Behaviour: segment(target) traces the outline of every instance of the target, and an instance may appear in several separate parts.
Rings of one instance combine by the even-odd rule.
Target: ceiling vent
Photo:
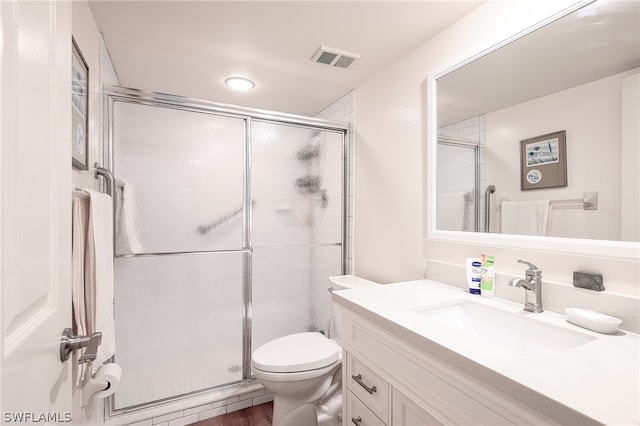
[[[355,60],[360,58],[360,55],[321,45],[311,59],[315,62],[342,68],[348,68]]]

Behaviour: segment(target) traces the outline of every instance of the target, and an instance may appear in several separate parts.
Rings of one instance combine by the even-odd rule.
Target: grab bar
[[[496,186],[492,184],[488,185],[485,191],[485,232],[490,232],[490,214],[491,202],[490,195],[494,193],[496,190]]]
[[[115,255],[116,245],[116,201],[116,183],[114,175],[107,169],[100,166],[98,162],[94,163],[95,168],[94,175],[95,179],[98,179],[100,175],[105,179],[106,187],[106,193],[111,196],[112,200],[113,233],[113,249]]]
[[[238,208],[223,215],[216,220],[208,224],[204,225],[198,225],[196,229],[196,234],[200,236],[204,236],[223,224],[230,220],[239,214],[243,212],[244,208],[242,206]],[[255,207],[256,201],[254,198],[251,202],[251,207]]]

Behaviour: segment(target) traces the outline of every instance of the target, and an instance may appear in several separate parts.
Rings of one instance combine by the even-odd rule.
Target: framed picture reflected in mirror
[[[567,187],[567,176],[566,145],[566,131],[560,131],[530,138],[520,141],[521,171],[521,190],[526,190],[559,187]]]

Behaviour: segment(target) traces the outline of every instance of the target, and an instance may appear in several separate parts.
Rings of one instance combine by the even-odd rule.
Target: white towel
[[[452,192],[448,193],[437,193],[436,218],[436,230],[459,231],[464,230],[465,196],[469,192]]]
[[[141,253],[143,250],[143,246],[137,231],[136,218],[137,211],[135,190],[131,184],[117,178],[116,183],[116,198],[117,202],[116,207],[116,254],[130,254]]]
[[[110,196],[93,190],[87,190],[90,196],[90,211],[87,238],[87,246],[85,262],[85,296],[87,311],[88,334],[98,331],[102,333],[102,342],[98,349],[97,358],[92,364],[92,373],[96,372],[100,365],[115,354],[114,294],[113,243],[113,219],[112,200]]]
[[[74,191],[72,199],[72,298],[73,320],[73,333],[76,335],[88,335],[87,316],[85,302],[85,259],[87,230],[89,218],[89,205],[90,201],[88,193],[80,191]],[[79,366],[77,380],[78,385],[84,376],[84,365]]]
[[[534,200],[532,201],[503,201],[501,207],[501,231],[505,234],[530,235],[547,235],[547,228],[549,212],[549,200]]]

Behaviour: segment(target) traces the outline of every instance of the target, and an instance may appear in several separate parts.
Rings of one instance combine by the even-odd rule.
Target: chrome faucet
[[[510,280],[508,284],[510,286],[525,288],[525,301],[524,310],[529,312],[538,313],[543,312],[542,303],[542,271],[533,264],[529,262],[520,260],[516,262],[526,264],[530,267],[525,272],[525,279],[517,278]]]

